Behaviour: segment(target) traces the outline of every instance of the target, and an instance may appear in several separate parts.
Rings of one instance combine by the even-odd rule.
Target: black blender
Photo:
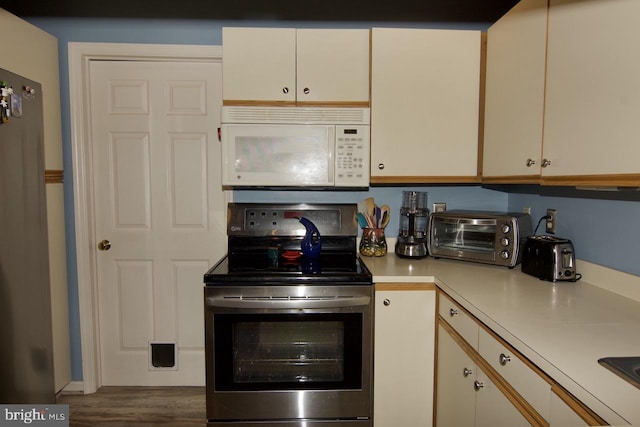
[[[402,205],[400,211],[400,223],[399,234],[395,248],[396,255],[408,258],[422,258],[428,255],[427,244],[427,230],[429,213],[427,207],[427,192],[407,191],[402,191]]]

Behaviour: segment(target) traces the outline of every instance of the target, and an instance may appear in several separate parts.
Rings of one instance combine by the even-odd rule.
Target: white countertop
[[[459,261],[428,258],[417,260],[402,259],[389,252],[385,257],[375,258],[361,257],[373,275],[374,283],[386,283],[432,282],[452,297],[570,392],[612,425],[623,424],[625,420],[634,425],[640,425],[640,390],[598,364],[597,360],[603,357],[622,356],[640,356],[640,303],[588,283],[584,279],[578,282],[545,282],[521,272],[519,266],[513,269]],[[576,265],[580,273],[580,260]]]

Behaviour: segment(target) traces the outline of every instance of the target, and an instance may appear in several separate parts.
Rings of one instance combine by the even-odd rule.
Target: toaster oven
[[[454,210],[442,212],[432,213],[429,220],[428,231],[428,246],[429,254],[436,258],[448,258],[476,262],[505,266],[512,268],[521,261],[522,251],[527,237],[533,234],[531,218],[529,214],[517,212],[507,212],[467,211]]]

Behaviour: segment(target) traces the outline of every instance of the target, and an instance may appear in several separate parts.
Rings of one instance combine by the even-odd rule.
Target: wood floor
[[[114,427],[143,426],[183,427],[206,426],[205,387],[103,387],[94,394],[84,395],[63,395],[58,397],[57,403],[69,405],[70,427],[97,427],[101,426]]]

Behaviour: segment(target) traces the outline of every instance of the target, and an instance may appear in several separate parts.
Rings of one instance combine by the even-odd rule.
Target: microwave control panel
[[[370,175],[370,126],[355,126],[341,125],[336,127],[335,166],[335,187],[361,187],[369,185]]]

